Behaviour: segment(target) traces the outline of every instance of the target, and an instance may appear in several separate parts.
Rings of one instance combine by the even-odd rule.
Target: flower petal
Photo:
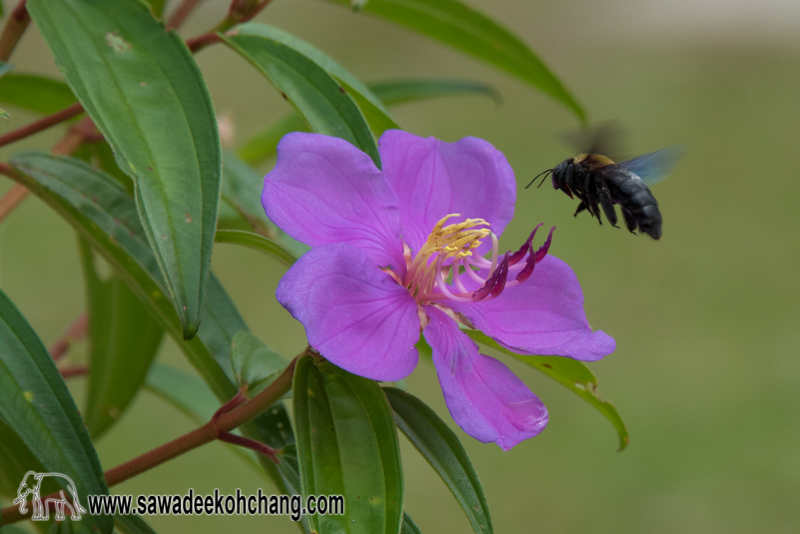
[[[366,252],[378,266],[391,266],[402,275],[406,271],[400,234],[400,217],[397,197],[372,161],[370,157],[343,139],[318,134],[292,133],[285,136],[278,145],[277,162],[274,169],[266,175],[262,199],[262,203],[269,218],[293,238],[312,246],[337,243],[347,243]]]
[[[585,315],[581,288],[576,276],[568,265],[557,258],[548,255],[536,265],[531,278],[519,285],[508,288],[498,297],[490,301],[471,304],[447,303],[455,310],[462,313],[479,329],[513,351],[528,354],[565,356],[584,361],[595,361],[614,351],[616,347],[614,339],[601,331],[592,332]]]
[[[495,442],[504,450],[508,450],[520,442],[536,435],[544,429],[548,421],[548,414],[544,405],[511,370],[500,361],[479,353],[477,345],[460,330],[454,320],[437,308],[426,306],[425,310],[431,321],[424,331],[425,338],[433,350],[433,359],[448,409],[456,423],[468,434],[482,442]]]
[[[331,362],[348,371],[374,380],[393,381],[407,377],[417,364],[418,354],[415,345],[419,338],[420,322],[416,303],[407,290],[378,268],[365,252],[346,244],[317,246],[299,259],[280,281],[276,293],[277,300],[305,327],[309,344]]]
[[[516,183],[513,171],[502,153],[484,140],[468,137],[454,143],[447,143],[431,137],[426,139],[398,130],[389,130],[380,137],[379,146],[384,174],[399,198],[404,240],[414,252],[418,251],[437,222],[446,215],[457,213],[463,217],[451,219],[448,224],[459,222],[467,218],[482,218],[489,222],[494,233],[499,236],[513,217],[516,194]],[[477,250],[482,255],[490,249],[490,243],[485,243]]]

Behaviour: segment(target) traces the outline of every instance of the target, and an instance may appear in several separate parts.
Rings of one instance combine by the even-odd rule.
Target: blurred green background
[[[529,41],[585,106],[593,121],[616,119],[630,132],[626,150],[633,155],[681,142],[690,150],[671,178],[653,188],[664,215],[664,238],[658,242],[598,224],[585,214],[573,219],[574,202],[548,187],[520,191],[516,218],[502,238],[507,249],[518,245],[537,222],[558,226],[550,252],[569,262],[582,282],[590,323],[616,337],[618,351],[590,367],[598,377],[600,395],[614,402],[628,425],[632,444],[620,454],[612,427],[590,407],[550,380],[513,361],[506,361],[546,403],[551,413],[548,430],[508,452],[475,441],[458,431],[484,484],[497,532],[595,533],[800,532],[800,307],[798,205],[800,178],[797,165],[800,107],[800,6],[790,1],[751,2],[553,1],[471,0]],[[317,45],[364,81],[417,77],[462,77],[490,82],[504,95],[501,106],[482,96],[441,99],[394,109],[395,118],[408,131],[452,141],[468,135],[487,139],[506,154],[522,186],[537,173],[574,154],[559,138],[578,124],[565,110],[524,84],[392,24],[314,0],[275,0],[259,17]],[[0,226],[0,283],[49,346],[84,309],[83,284],[72,229],[37,199],[30,199]],[[283,269],[255,251],[218,244],[213,265],[257,336],[287,356],[305,347],[304,332],[274,300],[274,291]],[[211,47],[198,55],[219,114],[229,114],[240,142],[288,113],[289,107],[258,73],[224,47]],[[268,482],[219,444],[211,444],[114,488],[116,494],[171,493],[272,489]],[[103,467],[110,468],[194,428],[191,422],[171,407],[144,391],[118,425],[98,442]],[[470,525],[442,482],[402,437],[407,509],[423,532],[469,532]],[[147,520],[159,532],[262,531],[296,533],[296,527],[283,517],[154,517]],[[21,71],[58,75],[45,45],[35,29],[28,32],[12,60]],[[409,390],[431,404],[450,423],[432,366],[422,363],[407,382]],[[188,36],[206,30],[224,15],[227,1],[206,0],[181,31]],[[3,149],[0,158],[17,149],[49,146],[61,133],[53,130]],[[169,339],[162,346],[160,361],[191,370]],[[34,118],[11,108],[12,123],[0,125],[2,133]],[[69,383],[80,405],[84,382],[77,378]],[[80,346],[70,357],[80,362],[83,354]],[[0,178],[0,194],[12,184]]]

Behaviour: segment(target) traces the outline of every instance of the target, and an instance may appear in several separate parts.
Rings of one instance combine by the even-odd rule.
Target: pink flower
[[[395,130],[386,132],[379,141],[383,172],[376,168],[369,156],[340,138],[294,132],[279,143],[277,165],[266,177],[262,200],[267,215],[290,236],[313,247],[282,277],[276,298],[305,328],[310,345],[341,368],[373,380],[396,381],[410,374],[419,360],[416,345],[421,331],[433,350],[433,359],[448,408],[459,426],[481,442],[495,442],[505,450],[539,433],[547,425],[548,413],[542,402],[502,362],[479,353],[477,345],[459,329],[459,324],[479,329],[510,349],[523,354],[556,355],[587,361],[597,360],[616,349],[614,340],[601,331],[592,332],[584,315],[582,291],[574,273],[565,263],[547,254],[553,230],[540,250],[531,245],[536,229],[519,251],[499,256],[496,240],[513,216],[516,193],[515,176],[504,156],[486,141],[468,137],[452,144]]]

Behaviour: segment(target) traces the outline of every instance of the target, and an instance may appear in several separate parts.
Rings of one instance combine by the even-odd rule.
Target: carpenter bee
[[[617,227],[616,203],[620,206],[627,229],[633,234],[637,228],[657,240],[662,236],[662,216],[658,207],[658,203],[648,187],[665,179],[684,152],[681,147],[670,147],[617,163],[609,158],[593,151],[565,160],[557,166],[537,175],[525,188],[529,187],[542,175],[542,183],[550,174],[554,189],[560,189],[571,198],[576,195],[580,202],[574,215],[586,210],[602,224],[600,206],[613,227]]]

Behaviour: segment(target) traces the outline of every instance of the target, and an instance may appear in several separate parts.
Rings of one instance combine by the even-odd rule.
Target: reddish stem
[[[39,132],[83,113],[83,108],[80,103],[76,103],[66,108],[49,116],[42,118],[16,130],[0,135],[0,147],[14,142]]]
[[[270,0],[262,0],[259,2],[255,0],[232,0],[227,17],[215,27],[215,31],[223,32],[236,25],[250,20],[254,17],[272,1]]]
[[[221,441],[235,445],[247,448],[267,456],[273,463],[278,464],[280,461],[277,456],[278,451],[260,442],[241,436],[228,432],[220,432],[217,438]]]
[[[192,11],[199,3],[200,0],[184,0],[175,10],[169,19],[166,25],[166,29],[176,29],[180,27]]]
[[[186,43],[190,51],[194,53],[211,44],[217,43],[221,41],[221,38],[215,33],[211,32],[193,38],[187,39]]]
[[[240,388],[237,394],[219,408],[213,415],[210,422],[215,422],[223,415],[231,411],[242,404],[248,400]]]
[[[53,360],[57,361],[63,357],[68,351],[72,343],[85,337],[87,332],[87,315],[84,313],[74,322],[50,348],[49,351]]]
[[[116,485],[197,447],[217,439],[221,432],[229,432],[258,415],[281,398],[290,389],[297,359],[296,357],[278,378],[270,386],[238,408],[223,414],[199,428],[162,446],[121,465],[111,469],[105,473],[108,486]],[[1,517],[6,517],[5,512]]]
[[[0,200],[0,223],[25,199],[28,194],[27,188],[19,184],[15,184]]]
[[[116,485],[198,447],[217,439],[227,441],[227,436],[220,438],[221,434],[227,433],[257,416],[270,406],[281,399],[291,388],[294,370],[298,357],[294,358],[281,375],[269,386],[257,395],[239,407],[223,414],[202,426],[172,441],[105,472],[105,479],[109,487]],[[25,518],[19,511],[19,507],[15,505],[0,510],[3,526],[15,523]],[[41,498],[43,503],[48,498],[58,498],[59,494],[55,493]],[[269,456],[268,451],[260,450],[259,451]]]
[[[85,365],[81,365],[77,366],[67,367],[59,369],[61,376],[65,379],[77,376],[83,376],[89,374],[89,367]]]
[[[20,39],[30,23],[31,19],[26,6],[26,0],[21,0],[10,15],[0,35],[0,60],[7,62]]]
[[[70,129],[61,140],[55,144],[51,150],[51,153],[57,155],[70,155],[82,144],[88,135],[94,135],[91,132],[95,131],[93,122],[87,117],[77,125]],[[26,198],[29,193],[25,187],[17,183],[0,201],[0,223]],[[0,173],[7,175],[13,179],[16,173],[8,164],[2,163],[0,166]]]

